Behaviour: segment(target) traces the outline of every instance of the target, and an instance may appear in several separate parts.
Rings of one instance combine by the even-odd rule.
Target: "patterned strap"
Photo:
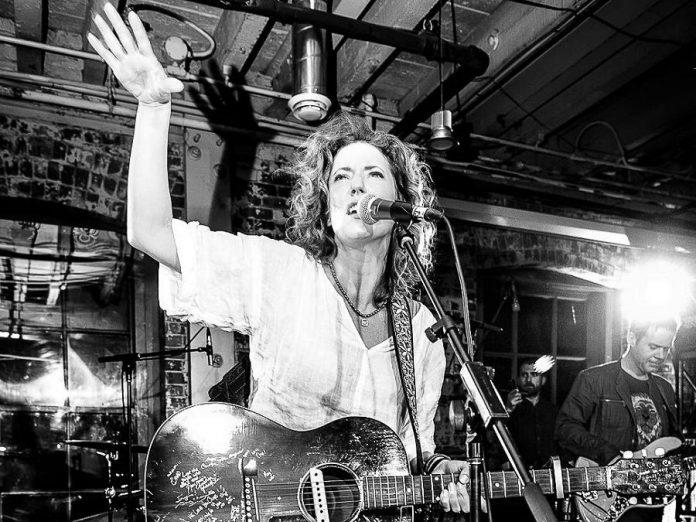
[[[416,390],[411,315],[406,297],[396,292],[389,300],[389,324],[395,343],[397,359],[402,385],[406,398],[409,415],[414,433],[416,451],[417,473],[421,474],[423,470],[423,460],[420,439],[417,412]]]

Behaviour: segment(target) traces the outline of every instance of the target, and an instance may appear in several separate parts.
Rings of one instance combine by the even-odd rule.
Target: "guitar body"
[[[359,517],[363,501],[359,479],[367,475],[409,475],[407,458],[400,439],[390,428],[375,420],[357,417],[341,419],[315,430],[301,432],[290,430],[250,410],[230,404],[212,402],[184,408],[165,421],[154,436],[147,455],[145,479],[145,503],[148,516],[157,521],[204,521],[265,522],[275,517],[314,521],[311,483],[306,473],[312,468],[319,468],[327,485],[326,500],[331,522],[346,522]],[[381,519],[398,516],[398,509],[379,512]]]
[[[620,495],[614,494],[610,495],[603,491],[593,491],[589,493],[574,494],[574,501],[578,515],[583,522],[611,522],[620,521],[620,517],[628,511],[635,508],[652,510],[665,508],[666,503],[664,493],[658,496],[641,493],[640,495],[632,496],[625,494]],[[636,452],[635,458],[642,457],[654,459],[678,448],[682,444],[676,437],[664,437],[653,442],[641,451]],[[594,467],[598,465],[591,460],[580,456],[575,464],[577,468],[586,467]],[[611,462],[616,462],[618,458]]]

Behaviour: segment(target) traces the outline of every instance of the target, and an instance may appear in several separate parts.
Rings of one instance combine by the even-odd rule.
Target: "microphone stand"
[[[417,271],[422,285],[434,308],[437,321],[429,330],[439,338],[446,336],[461,365],[460,376],[485,426],[491,425],[522,486],[523,496],[536,522],[558,522],[556,517],[538,485],[534,483],[504,422],[509,416],[501,399],[482,363],[473,362],[464,348],[458,336],[456,323],[446,314],[443,307],[435,293],[415,250],[413,236],[401,225],[397,223],[395,227],[396,236],[399,246],[407,252]],[[471,500],[473,505],[479,504],[479,499]]]
[[[212,348],[208,347],[200,347],[196,348],[184,348],[142,353],[135,352],[99,357],[98,361],[103,363],[110,362],[122,362],[122,375],[125,376],[126,384],[126,397],[127,402],[126,407],[127,448],[128,469],[127,492],[127,521],[133,522],[132,487],[132,479],[134,475],[132,446],[133,442],[132,409],[133,405],[132,396],[132,379],[136,361],[161,358],[196,352],[205,352],[212,356]]]

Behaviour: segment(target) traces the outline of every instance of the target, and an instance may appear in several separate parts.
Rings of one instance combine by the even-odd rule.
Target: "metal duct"
[[[289,100],[288,105],[294,116],[301,121],[312,122],[324,119],[332,103],[327,96],[327,76],[326,57],[328,40],[325,30],[310,24],[294,24],[292,32],[293,44],[293,97]],[[328,6],[324,0],[295,0],[294,4],[302,7],[326,12]]]

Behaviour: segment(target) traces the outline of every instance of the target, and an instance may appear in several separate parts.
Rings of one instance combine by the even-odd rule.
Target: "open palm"
[[[99,14],[93,18],[100,32],[104,43],[91,33],[88,34],[88,41],[109,66],[120,83],[143,104],[159,104],[169,102],[172,93],[183,90],[183,84],[177,79],[168,77],[153,52],[143,24],[135,12],[129,12],[128,19],[132,32],[127,27],[111,3],[105,3],[104,11],[113,28],[113,30]]]

